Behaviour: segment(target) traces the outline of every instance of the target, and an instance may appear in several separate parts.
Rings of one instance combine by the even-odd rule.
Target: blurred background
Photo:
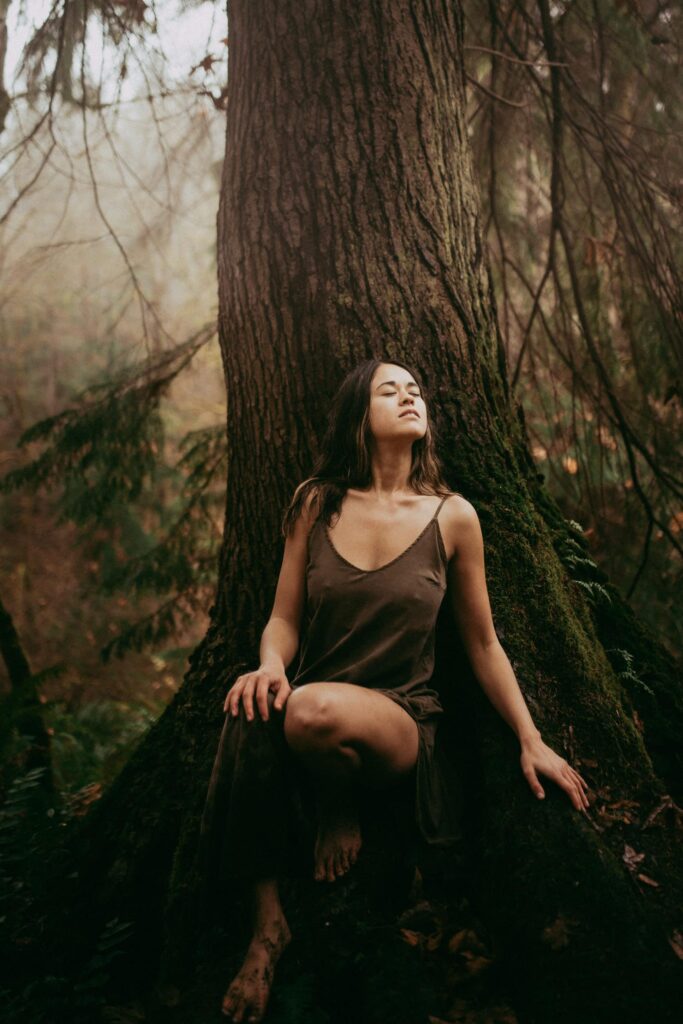
[[[215,579],[225,488],[225,389],[215,330],[217,312],[215,224],[223,158],[229,37],[224,7],[209,3],[0,0],[0,400],[0,594],[4,661],[0,658],[0,701],[9,701],[14,686],[6,652],[20,648],[42,711],[56,786],[61,794],[96,799],[180,686],[189,654],[205,632]],[[674,655],[682,652],[681,581],[681,368],[683,361],[681,263],[681,9],[665,2],[555,3],[546,8],[564,57],[564,138],[553,132],[557,101],[548,76],[548,32],[536,4],[507,0],[486,5],[465,3],[465,36],[470,130],[501,328],[515,400],[522,402],[534,457],[552,495],[590,538],[592,557]],[[19,726],[3,732],[5,782],[25,758],[28,741]]]

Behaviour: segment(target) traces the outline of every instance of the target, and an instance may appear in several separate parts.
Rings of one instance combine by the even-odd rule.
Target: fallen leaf
[[[466,951],[484,954],[488,953],[487,948],[474,930],[469,928],[465,928],[453,934],[449,940],[448,945],[449,952],[454,953],[462,952]]]
[[[643,873],[638,873],[636,877],[647,884],[654,887],[659,887],[660,883],[659,883]]]
[[[644,853],[637,853],[630,845],[626,844],[624,846],[624,852],[622,858],[630,870],[634,870],[637,866],[646,856]]]
[[[466,952],[461,954],[465,959],[465,969],[470,976],[475,976],[481,973],[490,967],[493,961],[490,957],[478,956]]]
[[[630,824],[637,820],[640,809],[640,804],[636,801],[624,799],[616,801],[607,801],[596,809],[599,817],[605,825],[610,825],[617,821]]]
[[[683,960],[683,933],[680,929],[676,929],[668,940],[674,951],[679,958]]]
[[[424,937],[420,933],[401,927],[400,932],[406,942],[412,946],[418,946],[420,943],[420,939]]]
[[[452,935],[448,943],[448,948],[450,952],[454,953],[458,952],[460,947],[466,939],[468,933],[468,929],[462,929]]]

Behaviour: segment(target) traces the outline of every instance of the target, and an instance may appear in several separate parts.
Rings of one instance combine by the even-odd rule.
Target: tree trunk
[[[4,798],[6,786],[19,771],[26,772],[40,769],[37,806],[44,808],[47,802],[54,802],[56,794],[51,762],[50,739],[44,723],[34,677],[10,614],[0,599],[0,654],[6,666],[10,687],[9,693],[0,697],[0,763],[8,763],[7,773],[0,774],[0,792]],[[30,738],[29,744],[14,764],[9,756],[15,733]]]
[[[100,922],[113,913],[136,924],[138,977],[143,985],[160,954],[167,981],[187,954],[197,876],[193,870],[199,818],[222,721],[222,697],[236,675],[257,665],[258,641],[270,610],[282,551],[280,515],[296,484],[308,474],[333,391],[345,370],[370,354],[411,361],[424,376],[450,485],[468,495],[479,512],[485,537],[489,591],[496,627],[541,734],[593,785],[589,823],[547,779],[545,801],[535,800],[520,770],[518,742],[473,680],[446,612],[439,618],[436,675],[462,762],[473,827],[468,896],[491,935],[502,980],[523,1020],[546,1022],[669,1020],[677,959],[670,944],[682,874],[674,856],[675,806],[644,822],[680,778],[681,693],[672,662],[591,562],[580,529],[565,520],[546,492],[529,452],[521,410],[510,399],[485,253],[466,124],[461,11],[457,2],[323,4],[234,0],[230,5],[230,72],[226,149],[218,219],[220,331],[228,400],[229,472],[220,584],[208,636],[195,653],[184,685],[111,788],[71,838],[80,867],[80,898]],[[312,884],[297,894],[299,910],[321,900]],[[633,870],[623,858],[629,846],[645,857]],[[447,989],[446,967],[438,967],[433,993]],[[209,944],[199,955],[202,968],[217,955]]]

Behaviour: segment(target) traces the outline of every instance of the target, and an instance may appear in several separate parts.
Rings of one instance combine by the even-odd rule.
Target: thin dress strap
[[[434,514],[432,518],[434,520],[436,520],[440,511],[442,506],[447,499],[451,495],[447,495],[442,498],[442,499]]]

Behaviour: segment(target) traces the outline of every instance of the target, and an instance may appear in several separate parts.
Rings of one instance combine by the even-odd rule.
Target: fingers
[[[542,771],[566,791],[574,807],[580,811],[586,811],[590,805],[586,792],[589,786],[578,772],[562,758],[553,758],[550,764],[544,765]],[[540,783],[533,764],[528,763],[522,767],[531,789],[538,798],[543,798],[545,794]]]
[[[229,690],[224,703],[224,711],[227,711],[234,716],[236,716],[238,712],[238,707],[241,694],[243,687],[242,677],[238,677],[238,679]]]
[[[568,793],[573,804],[577,810],[583,810],[583,804],[577,784],[572,780],[566,777],[563,786]]]
[[[223,710],[229,713],[234,717],[238,716],[240,699],[243,703],[245,715],[248,721],[253,721],[255,714],[254,702],[262,720],[269,721],[269,698],[271,689],[277,694],[273,702],[273,706],[278,712],[282,709],[292,691],[287,680],[262,670],[241,675],[235,682],[228,692],[224,701]]]
[[[589,805],[588,800],[583,788],[585,784],[578,773],[566,762],[564,761],[560,776],[560,783],[567,792],[577,810],[582,811],[586,810]]]
[[[240,699],[242,700],[249,680],[249,676],[240,676],[229,690],[226,696],[224,703],[223,710],[227,712],[234,717],[238,716]],[[246,711],[246,701],[243,701]]]
[[[256,695],[256,701],[262,720],[267,721],[269,716],[268,711],[268,697],[270,689],[270,683],[268,678],[262,677],[257,680],[255,689]]]
[[[288,683],[282,682],[277,692],[277,695],[274,702],[274,708],[278,711],[282,709],[292,691]]]
[[[535,771],[532,766],[526,766],[523,770],[531,788],[535,795],[540,799],[544,798],[545,794],[543,789],[541,786]]]
[[[586,791],[588,787],[584,780],[578,772],[569,765],[569,771],[576,784],[583,809],[587,809],[590,805]]]
[[[248,721],[252,721],[254,716],[254,693],[256,685],[256,679],[252,673],[247,678],[242,695],[242,702],[244,706],[246,716]]]

